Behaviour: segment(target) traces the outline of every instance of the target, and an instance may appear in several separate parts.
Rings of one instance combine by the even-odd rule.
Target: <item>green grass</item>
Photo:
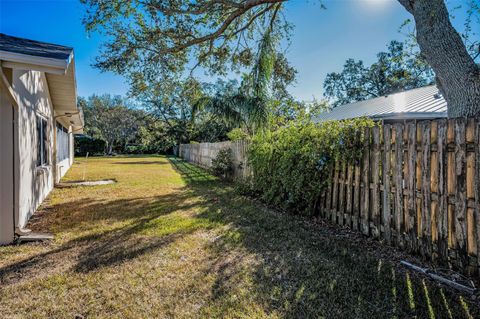
[[[73,187],[54,190],[31,223],[33,229],[55,233],[55,240],[50,243],[0,247],[0,318],[72,318],[76,315],[92,318],[285,318],[325,317],[330,318],[474,318],[480,316],[480,309],[468,299],[405,270],[389,260],[388,248],[379,255],[379,246],[334,227],[316,225],[304,219],[273,211],[254,201],[236,194],[230,184],[217,180],[201,169],[172,157],[123,157],[78,159],[64,180],[115,178],[116,184],[91,187]]]

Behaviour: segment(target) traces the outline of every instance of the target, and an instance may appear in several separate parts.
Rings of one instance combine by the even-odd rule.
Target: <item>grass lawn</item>
[[[389,256],[395,256],[396,252],[342,230],[271,210],[256,202],[235,194],[231,186],[212,177],[202,170],[178,160],[158,156],[78,159],[64,180],[115,178],[119,183],[109,185],[55,189],[30,224],[32,229],[55,233],[55,239],[50,243],[0,247],[0,318],[152,318],[262,318],[305,317],[348,318],[480,318],[480,308],[468,299],[398,266]]]

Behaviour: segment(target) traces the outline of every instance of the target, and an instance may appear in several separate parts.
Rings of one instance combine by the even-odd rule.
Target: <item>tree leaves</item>
[[[328,73],[324,82],[325,96],[330,99],[334,107],[341,105],[364,100],[397,92],[424,86],[432,83],[434,76],[433,72],[426,62],[421,58],[418,51],[408,51],[405,47],[403,43],[396,41],[391,41],[386,52],[381,52],[377,54],[377,61],[369,67],[365,67],[362,61],[356,61],[352,59],[347,60],[341,73]]]

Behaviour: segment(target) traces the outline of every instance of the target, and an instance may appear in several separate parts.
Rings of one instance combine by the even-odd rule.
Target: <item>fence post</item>
[[[390,185],[390,177],[391,155],[391,125],[385,124],[383,128],[383,132],[384,140],[383,138],[384,146],[382,171],[383,179],[383,195],[382,206],[383,210],[382,217],[382,221],[384,232],[384,238],[387,244],[391,244],[391,205],[390,194],[391,190]]]

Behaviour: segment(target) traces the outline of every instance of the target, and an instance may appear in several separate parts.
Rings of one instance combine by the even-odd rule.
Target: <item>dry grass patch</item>
[[[217,180],[202,170],[175,159],[136,156],[125,157],[79,159],[64,180],[87,180],[115,179],[117,184],[56,189],[32,223],[32,228],[55,233],[55,240],[45,244],[30,244],[0,248],[0,312],[2,318],[72,318],[76,315],[92,318],[239,318],[282,317],[372,318],[385,317],[449,318],[479,317],[479,308],[467,299],[398,267],[387,258],[379,258],[375,245],[366,245],[362,238],[354,241],[337,228],[321,227],[305,220],[273,211],[249,199],[236,195],[230,185]]]

